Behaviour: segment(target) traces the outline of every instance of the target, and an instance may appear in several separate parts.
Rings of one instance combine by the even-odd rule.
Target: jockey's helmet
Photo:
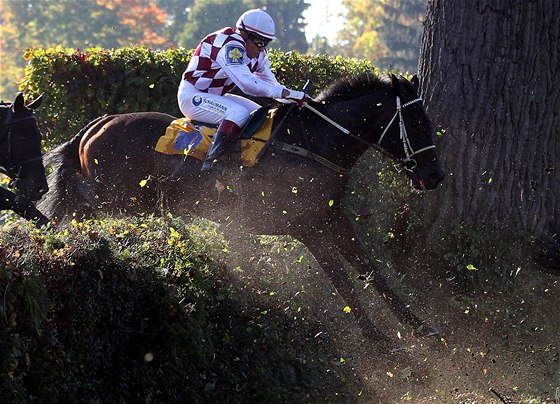
[[[275,24],[271,16],[261,9],[251,9],[242,14],[237,21],[236,26],[239,29],[251,32],[257,35],[270,40],[276,39],[275,34]]]

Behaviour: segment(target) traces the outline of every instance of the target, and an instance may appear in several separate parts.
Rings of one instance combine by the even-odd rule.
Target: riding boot
[[[217,167],[218,158],[222,156],[231,146],[237,139],[241,129],[238,125],[233,122],[224,119],[220,124],[214,136],[201,170],[204,171],[212,169]]]

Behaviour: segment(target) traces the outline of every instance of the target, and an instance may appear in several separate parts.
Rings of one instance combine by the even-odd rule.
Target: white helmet
[[[252,32],[265,38],[272,40],[276,39],[275,34],[275,25],[273,19],[266,12],[261,9],[251,9],[242,14],[239,18],[236,24],[237,28]]]

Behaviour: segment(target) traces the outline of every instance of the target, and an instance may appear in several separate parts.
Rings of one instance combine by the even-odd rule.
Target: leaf
[[[348,314],[349,313],[350,313],[352,309],[350,308],[352,307],[346,306],[345,306],[343,310],[343,312]]]
[[[334,204],[334,200],[330,199],[328,203],[329,207],[332,207]]]
[[[144,179],[140,181],[139,184],[141,187],[145,187],[148,181],[147,179]]]
[[[172,227],[170,227],[170,229],[171,237],[175,238],[179,238],[182,236]]]
[[[471,271],[475,271],[479,270],[474,266],[475,265],[469,264],[465,267],[469,270]]]

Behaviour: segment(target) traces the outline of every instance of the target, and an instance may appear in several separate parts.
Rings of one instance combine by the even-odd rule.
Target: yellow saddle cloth
[[[201,161],[205,159],[208,150],[212,142],[216,129],[193,123],[189,118],[180,118],[173,121],[166,129],[165,134],[160,137],[154,149],[161,153],[172,155],[178,154],[191,156]],[[244,166],[253,167],[258,161],[260,154],[270,138],[273,120],[276,113],[277,109],[270,109],[263,123],[250,138],[241,138],[240,142],[241,146],[241,161]]]

